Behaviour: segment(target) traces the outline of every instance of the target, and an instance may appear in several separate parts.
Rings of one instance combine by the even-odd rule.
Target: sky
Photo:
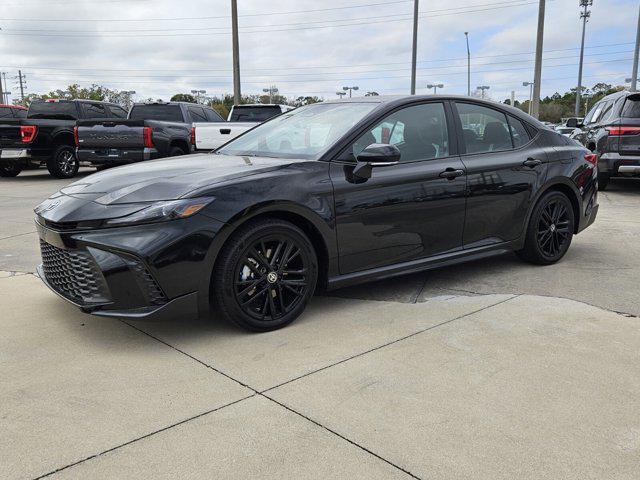
[[[16,77],[19,68],[26,74],[26,93],[42,93],[76,83],[86,87],[94,83],[120,90],[136,90],[135,99],[158,98],[167,100],[173,94],[198,89],[214,96],[232,92],[232,74],[230,0],[3,0],[0,23],[0,71],[6,72],[7,86],[14,99],[19,92]],[[383,94],[409,94],[410,78],[413,0],[269,0],[238,0],[242,94],[255,94],[274,84],[285,97],[312,95],[332,99],[343,86],[358,86],[357,96],[373,91]],[[533,80],[538,0],[419,0],[417,93],[428,93],[428,83],[444,83],[441,93],[463,94],[467,92],[465,31],[469,31],[472,77],[470,86],[489,85],[488,96],[501,102],[515,90],[517,100],[528,100],[530,90],[521,83]],[[640,0],[594,0],[586,35],[584,86],[601,82],[622,86],[630,76]],[[576,86],[581,29],[579,0],[547,0],[546,7],[542,80],[542,96],[564,91]]]

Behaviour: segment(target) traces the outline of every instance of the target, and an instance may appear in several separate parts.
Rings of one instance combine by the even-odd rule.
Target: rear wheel
[[[294,321],[304,310],[316,287],[318,270],[316,253],[311,243],[303,231],[291,223],[276,219],[263,219],[248,224],[240,228],[227,242],[216,265],[213,282],[214,294],[217,310],[227,319],[239,326],[253,331],[268,331],[280,328]]]
[[[171,157],[183,155],[185,154],[184,150],[182,148],[175,146],[171,148],[169,153],[169,157]]]
[[[76,156],[75,150],[73,147],[66,145],[61,145],[56,148],[51,158],[47,162],[47,168],[50,174],[55,177],[61,179],[74,177],[77,173],[79,168],[79,162]]]
[[[572,204],[565,194],[557,191],[553,191],[545,194],[537,203],[532,213],[527,230],[524,248],[516,253],[521,258],[529,262],[542,265],[553,264],[563,257],[571,244],[575,222]]]
[[[15,177],[21,173],[25,166],[24,162],[20,161],[7,161],[0,163],[0,177]]]

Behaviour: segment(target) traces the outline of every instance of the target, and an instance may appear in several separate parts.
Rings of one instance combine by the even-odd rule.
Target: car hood
[[[203,189],[236,179],[284,168],[295,163],[304,163],[306,160],[279,159],[265,157],[227,156],[210,154],[196,154],[168,159],[150,161],[116,168],[91,175],[65,187],[38,206],[35,211],[38,216],[50,222],[58,222],[83,221],[117,217],[129,214],[141,209],[149,203],[195,196]]]

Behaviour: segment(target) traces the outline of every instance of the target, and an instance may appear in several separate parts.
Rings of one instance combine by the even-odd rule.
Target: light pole
[[[528,112],[530,116],[531,114],[532,108],[533,90],[534,82],[523,82],[522,85],[526,87],[527,86],[531,87],[530,88],[530,92],[529,101]]]
[[[273,103],[273,95],[277,94],[279,90],[278,89],[278,88],[274,86],[271,86],[268,88],[263,89],[263,92],[269,94],[269,103]]]
[[[481,86],[477,86],[477,89],[481,91],[481,98],[484,99],[485,97],[485,90],[486,90],[490,89],[490,86],[483,85]]]
[[[470,53],[468,32],[463,32],[465,33],[467,50],[467,67],[468,92],[468,96],[471,96],[471,89],[470,84],[471,86],[470,77]]]
[[[584,8],[579,17],[583,20],[581,46],[580,56],[578,78],[578,82],[576,91],[575,114],[576,118],[580,115],[581,99],[582,79],[583,69],[584,49],[585,39],[586,23],[587,23],[591,13],[587,8],[593,4],[593,0],[580,0],[579,6]]]
[[[444,84],[442,83],[439,83],[435,84],[428,84],[427,87],[429,89],[433,88],[434,92],[434,95],[437,94],[437,90],[438,88],[442,89],[444,86]]]
[[[342,91],[337,91],[336,94],[341,100],[342,98],[342,97],[346,95],[346,92]]]
[[[637,91],[638,69],[639,58],[640,50],[640,9],[639,7],[638,22],[636,36],[636,41],[634,53],[634,58],[632,70],[631,85],[630,91],[634,92]]]
[[[191,93],[195,95],[196,95],[196,101],[199,105],[200,101],[200,94],[205,94],[206,92],[206,90],[191,90]]]
[[[411,87],[411,95],[415,95],[416,85],[416,74],[417,52],[417,43],[418,21],[419,0],[414,0],[413,32],[412,55]]]
[[[352,91],[356,91],[360,89],[359,88],[358,86],[343,86],[343,90],[349,92],[349,98],[352,98]]]
[[[538,119],[539,114],[539,110],[541,87],[542,60],[543,50],[544,27],[545,15],[545,0],[539,0],[539,6],[537,32],[535,57],[533,97],[532,100],[531,115]]]
[[[240,105],[241,101],[241,88],[240,71],[239,48],[238,18],[237,5],[237,0],[231,0],[232,26],[232,53],[234,97],[234,105]]]

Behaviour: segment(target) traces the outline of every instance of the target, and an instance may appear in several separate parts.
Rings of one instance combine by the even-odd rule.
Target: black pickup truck
[[[155,102],[149,103],[134,104],[127,119],[78,121],[76,133],[78,158],[83,162],[89,162],[99,169],[157,158],[169,157],[192,153],[195,147],[194,122],[218,122],[224,120],[212,109],[202,105],[180,102]]]
[[[80,165],[75,153],[74,128],[78,119],[89,118],[126,118],[126,111],[116,104],[87,100],[65,100],[51,99],[49,100],[32,102],[27,112],[26,118],[15,118],[4,117],[0,118],[0,177],[15,177],[28,165],[46,165],[51,175],[58,178],[70,178],[75,176]]]

